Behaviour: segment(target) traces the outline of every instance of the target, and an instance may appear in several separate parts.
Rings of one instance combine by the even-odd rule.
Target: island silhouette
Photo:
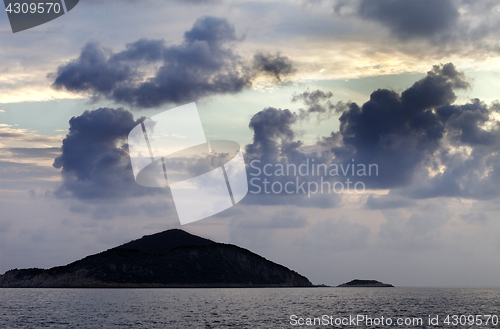
[[[179,229],[174,229],[147,236],[97,254],[91,255],[67,265],[45,269],[35,268],[10,270],[0,276],[0,287],[9,288],[33,287],[56,288],[132,288],[155,287],[313,287],[312,283],[307,278],[284,266],[273,262],[246,249],[234,245],[219,243],[191,234]]]
[[[374,280],[365,280],[355,279],[351,281],[340,285],[337,287],[394,287],[393,285],[384,283]]]

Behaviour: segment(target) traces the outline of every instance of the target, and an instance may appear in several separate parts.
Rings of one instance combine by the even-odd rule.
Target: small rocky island
[[[386,284],[375,280],[362,280],[356,279],[349,282],[340,285],[337,287],[394,287],[394,286],[390,284]]]
[[[136,288],[161,287],[312,287],[312,283],[305,277],[281,265],[275,263],[245,249],[234,245],[218,243],[188,233],[177,228],[141,238],[97,254],[86,257],[67,265],[46,269],[33,268],[29,269],[13,269],[0,276],[0,287],[9,288],[35,287],[54,288]]]

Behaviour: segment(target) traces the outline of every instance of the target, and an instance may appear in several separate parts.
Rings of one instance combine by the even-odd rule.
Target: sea
[[[265,288],[191,289],[50,289],[36,288],[0,289],[0,328],[217,328],[432,328],[500,328],[500,288],[317,288]]]

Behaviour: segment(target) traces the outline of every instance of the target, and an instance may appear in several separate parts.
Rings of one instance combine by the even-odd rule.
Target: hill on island
[[[340,285],[337,287],[394,287],[393,285],[384,283],[374,280],[362,280],[356,279],[349,282]]]
[[[313,285],[307,278],[281,265],[275,263],[245,249],[234,245],[218,243],[188,233],[177,228],[141,238],[97,254],[89,256],[67,265],[45,269],[36,268],[11,270],[0,276],[0,287],[44,287],[49,288],[62,287],[66,288],[89,287],[101,288],[138,287],[307,287]]]

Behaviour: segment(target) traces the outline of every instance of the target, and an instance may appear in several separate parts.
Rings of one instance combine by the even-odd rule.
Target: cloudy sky
[[[330,1],[326,0],[258,1],[197,0],[184,1],[82,0],[71,12],[49,23],[13,35],[5,11],[0,15],[0,274],[12,268],[49,267],[64,264],[143,236],[176,227],[217,241],[239,245],[307,276],[313,283],[335,285],[354,279],[375,279],[401,286],[500,286],[500,152],[500,3],[488,0],[380,0]],[[195,101],[208,139],[238,141],[244,152],[251,192],[235,206],[219,214],[181,227],[169,189],[141,187],[135,182],[128,155],[127,134],[146,117]],[[315,163],[339,169],[337,174],[280,175],[276,169]],[[301,193],[297,179],[309,186],[322,183],[344,187],[348,178],[364,191]],[[374,164],[378,170],[369,174],[357,169]],[[290,181],[293,194],[278,190]],[[268,163],[268,175],[260,170]]]

